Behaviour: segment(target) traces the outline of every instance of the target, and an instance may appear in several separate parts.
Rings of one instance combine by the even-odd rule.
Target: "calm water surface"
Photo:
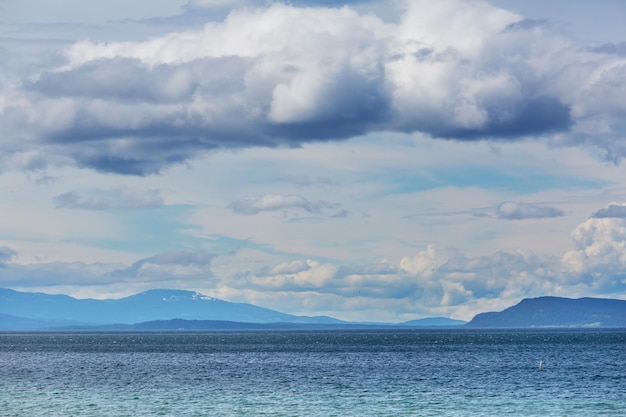
[[[0,333],[0,416],[504,416],[626,416],[626,331],[437,331],[386,330],[382,331],[332,331],[149,333]]]

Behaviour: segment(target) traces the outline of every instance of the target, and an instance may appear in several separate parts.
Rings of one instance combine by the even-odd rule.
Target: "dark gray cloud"
[[[626,206],[617,204],[611,204],[606,207],[601,209],[594,213],[591,217],[600,219],[605,218],[626,218]]]
[[[566,131],[571,125],[572,121],[569,107],[554,97],[541,96],[537,97],[530,97],[520,102],[512,109],[504,109],[500,112],[497,108],[492,109],[490,114],[493,122],[479,129],[453,129],[447,130],[443,126],[440,130],[434,126],[431,133],[437,136],[454,139],[467,139],[472,140],[491,137],[512,138],[518,138],[530,135],[540,135],[552,132]]]
[[[522,19],[522,20],[509,24],[505,29],[505,31],[524,31],[536,29],[545,28],[548,26],[548,21],[545,19]]]

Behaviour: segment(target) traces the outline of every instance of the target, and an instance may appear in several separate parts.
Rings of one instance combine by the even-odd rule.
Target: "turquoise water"
[[[7,416],[501,416],[626,416],[626,331],[411,331],[386,330],[382,331],[324,331],[165,333],[0,333],[0,415]]]

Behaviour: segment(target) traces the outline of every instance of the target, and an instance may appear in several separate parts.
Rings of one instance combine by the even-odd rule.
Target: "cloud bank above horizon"
[[[279,305],[290,311],[306,311],[337,312],[337,306],[342,306],[339,314],[346,318],[358,319],[361,314],[381,314],[384,309],[392,309],[396,318],[411,317],[415,312],[449,314],[466,319],[490,306],[503,306],[515,299],[543,294],[567,294],[576,298],[592,294],[624,294],[626,286],[626,216],[600,217],[591,216],[570,234],[576,249],[564,253],[562,257],[539,255],[530,250],[499,251],[487,256],[468,257],[458,251],[429,245],[422,250],[393,262],[385,259],[377,263],[345,265],[335,262],[301,258],[261,266],[229,276],[215,272],[223,259],[249,255],[245,249],[229,254],[217,254],[204,250],[192,251],[172,250],[138,260],[129,265],[117,263],[57,263],[19,264],[16,260],[18,253],[7,247],[0,247],[0,286],[24,289],[33,288],[49,288],[72,289],[80,294],[80,287],[105,289],[100,298],[111,296],[121,287],[126,295],[150,288],[168,288],[180,286],[204,289],[214,295],[227,299],[240,298],[242,293],[251,301],[264,305]],[[625,205],[611,204],[602,210],[614,210]]]

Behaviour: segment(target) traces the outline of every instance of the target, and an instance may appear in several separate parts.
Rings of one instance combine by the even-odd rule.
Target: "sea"
[[[7,416],[423,416],[626,416],[626,330],[410,330],[385,329],[376,330],[169,332],[100,332],[0,333],[0,416]]]

